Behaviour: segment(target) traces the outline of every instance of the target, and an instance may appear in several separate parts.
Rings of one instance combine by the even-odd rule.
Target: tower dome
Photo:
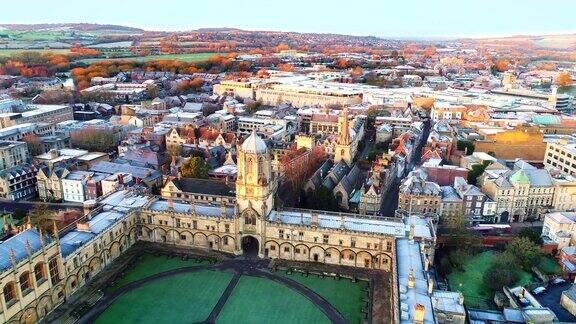
[[[245,153],[250,153],[257,154],[266,153],[267,151],[267,146],[265,142],[256,134],[256,131],[253,131],[247,139],[243,142],[242,147],[242,151]]]

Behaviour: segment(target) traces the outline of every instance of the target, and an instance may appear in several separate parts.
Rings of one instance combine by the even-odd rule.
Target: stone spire
[[[350,142],[349,126],[348,115],[348,110],[346,107],[342,110],[341,117],[340,115],[338,119],[339,129],[339,133],[338,144],[343,145],[348,145]]]
[[[59,240],[58,229],[55,221],[53,221],[52,227],[53,233],[52,233],[58,244],[59,244]]]
[[[14,269],[18,268],[17,267],[17,262],[14,250],[12,249],[10,249],[9,254],[9,258]]]
[[[233,159],[232,154],[231,150],[230,152],[229,150],[226,156],[226,162],[225,160],[224,165],[236,165],[236,164]]]
[[[39,228],[39,239],[42,249],[46,248],[45,247],[45,243],[44,236],[42,229],[43,228]]]
[[[32,253],[32,249],[30,243],[28,239],[26,239],[25,242],[25,248],[28,258],[31,258]]]

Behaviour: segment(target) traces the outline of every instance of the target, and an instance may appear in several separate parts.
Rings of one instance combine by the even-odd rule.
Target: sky
[[[576,0],[370,0],[234,0],[157,0],[153,1],[145,0],[3,0],[0,9],[0,23],[55,23],[59,22],[116,24],[142,28],[148,30],[181,31],[212,27],[231,27],[249,30],[263,30],[330,33],[398,38],[432,38],[505,36],[514,35],[536,35],[560,33],[576,33],[576,20],[573,15],[576,10]]]

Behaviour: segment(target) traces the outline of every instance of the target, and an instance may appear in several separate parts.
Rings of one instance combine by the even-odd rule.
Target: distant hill
[[[576,50],[576,34],[559,34],[555,35],[543,35],[537,36],[525,35],[521,35],[506,37],[480,38],[481,39],[463,39],[463,41],[470,41],[499,47],[512,46],[526,46],[545,49],[568,50]]]
[[[6,30],[19,31],[47,31],[70,30],[74,30],[87,32],[106,31],[110,32],[133,33],[144,33],[142,29],[118,25],[104,24],[74,23],[55,23],[53,24],[0,24],[0,27]]]
[[[245,31],[237,28],[236,28],[220,27],[222,28],[200,28],[193,31],[208,33],[213,32],[240,32]]]

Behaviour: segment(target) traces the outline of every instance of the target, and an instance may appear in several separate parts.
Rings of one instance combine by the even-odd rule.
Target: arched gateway
[[[242,251],[244,255],[254,257],[258,256],[259,250],[259,244],[258,239],[250,235],[243,237],[241,243]]]

